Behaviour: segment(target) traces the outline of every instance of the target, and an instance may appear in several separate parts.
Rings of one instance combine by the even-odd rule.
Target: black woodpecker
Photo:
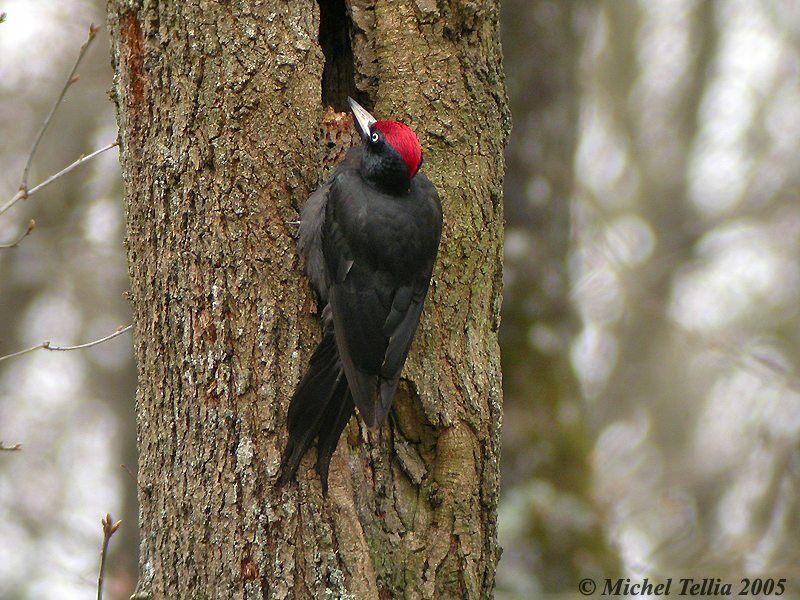
[[[322,307],[323,336],[291,400],[288,415],[288,441],[281,463],[280,484],[284,484],[294,477],[305,451],[317,440],[317,472],[321,480],[323,493],[327,493],[328,466],[343,430],[356,407],[367,426],[375,430],[387,417],[419,321],[438,251],[442,227],[442,212],[436,188],[420,170],[422,162],[421,148],[413,130],[398,121],[377,120],[354,100],[349,101],[363,145],[352,148],[328,180],[310,196],[301,213],[298,246],[305,260],[305,269]]]

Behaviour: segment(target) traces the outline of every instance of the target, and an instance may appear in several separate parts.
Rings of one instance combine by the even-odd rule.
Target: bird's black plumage
[[[326,491],[329,460],[355,406],[369,428],[378,427],[388,415],[422,310],[438,249],[442,226],[442,213],[436,189],[424,174],[417,172],[421,159],[415,135],[395,122],[359,122],[365,145],[350,150],[344,161],[306,203],[301,216],[299,246],[306,263],[306,271],[323,307],[324,335],[292,399],[288,419],[289,439],[281,464],[281,480],[285,482],[294,475],[305,452],[317,438],[317,470]],[[416,146],[416,157],[407,147],[413,141]],[[397,134],[411,137],[397,142]]]

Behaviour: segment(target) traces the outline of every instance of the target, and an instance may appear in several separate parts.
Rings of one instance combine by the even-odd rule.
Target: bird
[[[304,454],[317,441],[316,471],[320,479],[323,494],[327,495],[329,465],[340,436],[356,409],[369,429],[376,430],[387,419],[419,321],[430,283],[442,233],[443,212],[436,188],[421,171],[423,160],[419,140],[411,128],[396,120],[377,120],[352,98],[348,98],[355,128],[363,143],[350,149],[344,159],[325,182],[311,194],[301,211],[297,244],[305,263],[305,271],[319,302],[323,335],[290,402],[287,418],[288,437],[279,468],[279,484],[283,485],[294,479]]]

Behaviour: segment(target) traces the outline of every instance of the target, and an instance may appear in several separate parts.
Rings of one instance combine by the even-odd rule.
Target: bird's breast
[[[365,196],[359,208],[356,231],[352,232],[357,236],[356,245],[363,257],[370,261],[376,269],[387,271],[401,279],[413,277],[428,260],[435,248],[436,237],[434,215],[428,214],[423,206],[411,195],[401,196],[392,196],[378,192],[371,192]]]

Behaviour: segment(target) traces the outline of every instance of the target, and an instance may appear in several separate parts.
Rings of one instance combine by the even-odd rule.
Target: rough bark
[[[139,378],[137,398],[142,546],[139,596],[157,598],[489,598],[498,554],[496,523],[501,388],[497,339],[501,277],[503,147],[508,129],[495,4],[464,1],[310,1],[168,2],[109,0],[127,218],[127,240]],[[294,484],[280,490],[273,484],[283,443],[287,404],[320,331],[288,224],[320,178],[324,149],[318,138],[324,99],[337,105],[349,92],[381,115],[405,120],[420,136],[428,174],[440,190],[446,214],[443,244],[426,310],[390,421],[374,436],[352,418],[333,459],[328,499],[323,499],[309,452]],[[347,37],[329,35],[339,24],[347,27]],[[320,37],[320,12],[329,32]]]

